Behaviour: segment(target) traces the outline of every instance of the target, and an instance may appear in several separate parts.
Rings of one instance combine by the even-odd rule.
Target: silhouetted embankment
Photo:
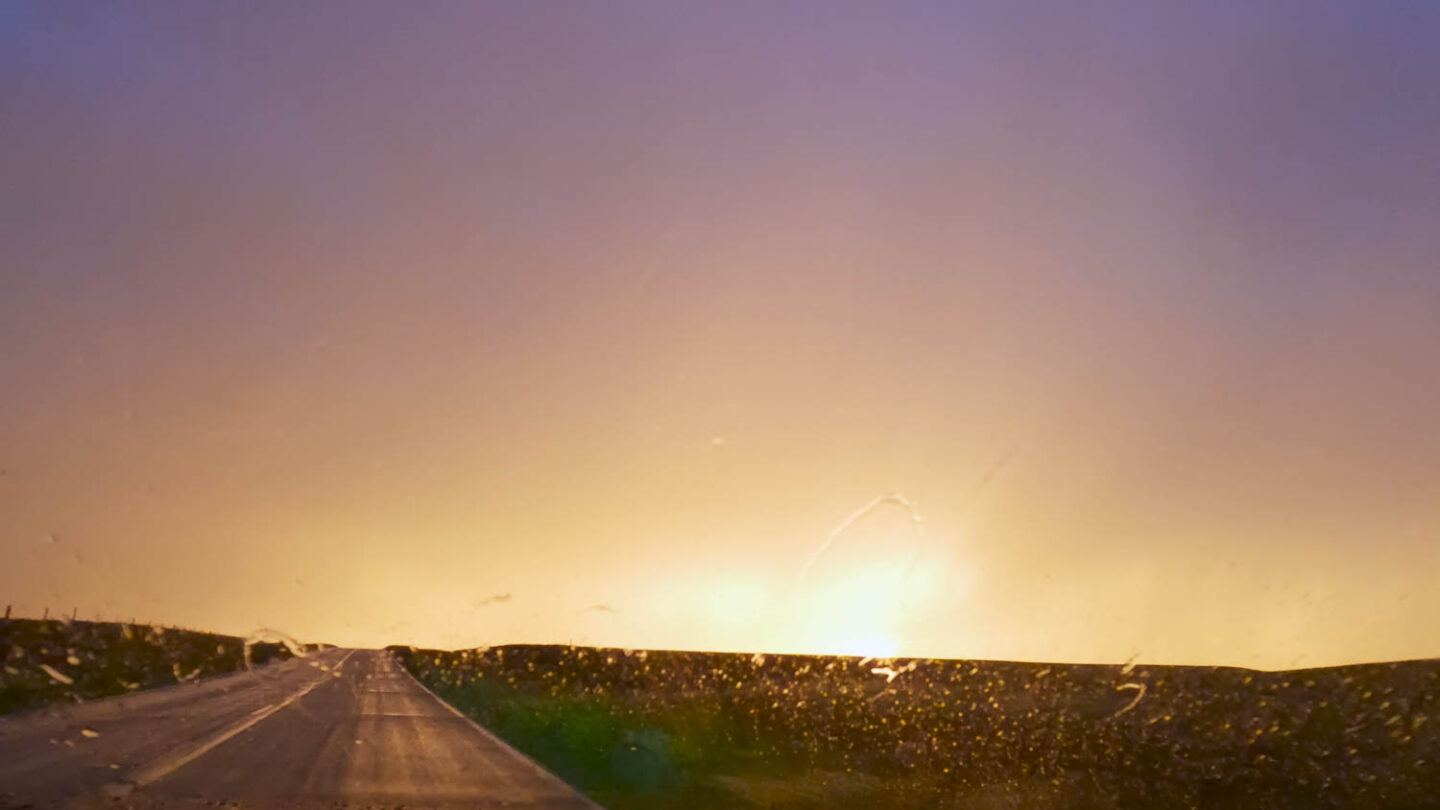
[[[244,666],[245,640],[237,637],[149,625],[102,622],[25,619],[0,619],[0,658],[4,658],[0,676],[0,715],[60,702],[73,702],[119,695],[133,691],[169,685],[233,671]],[[264,642],[250,645],[251,664],[259,664],[292,655],[283,644]]]

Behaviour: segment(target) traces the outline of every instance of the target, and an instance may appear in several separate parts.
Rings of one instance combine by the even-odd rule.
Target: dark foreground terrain
[[[933,808],[1426,808],[1440,805],[1440,660],[1276,672],[1200,667],[1053,665],[998,662],[718,654],[536,646],[510,646],[485,650],[442,652],[392,648],[412,673],[448,701],[612,810],[636,808]]]
[[[102,622],[0,618],[0,715],[60,702],[72,703],[183,682],[234,671],[244,666],[247,651],[244,638],[148,625]],[[290,651],[282,644],[263,642],[249,645],[248,653],[252,665],[290,656]]]

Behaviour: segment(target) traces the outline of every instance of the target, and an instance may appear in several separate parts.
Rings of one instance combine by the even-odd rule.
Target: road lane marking
[[[135,788],[147,786],[170,774],[303,697],[322,684],[334,682],[328,675],[316,680],[279,703],[259,709],[244,720],[189,749],[173,752],[152,761],[132,772],[126,780],[106,786],[104,792],[112,796],[121,795]],[[339,668],[356,651],[350,649],[335,667]]]
[[[601,806],[582,793],[577,789],[498,737],[452,705],[441,698],[405,668],[391,657],[390,661],[395,663],[398,669],[410,680],[443,707],[461,719],[488,741],[493,743],[517,760],[535,771],[549,781],[553,781],[565,786],[576,796],[586,803],[594,810],[605,810]]]

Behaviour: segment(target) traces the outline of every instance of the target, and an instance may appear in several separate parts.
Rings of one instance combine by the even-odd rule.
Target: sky
[[[0,598],[22,616],[61,613],[250,633],[261,628],[348,645],[553,642],[633,647],[1286,667],[1439,656],[1440,649],[1440,69],[1440,10],[1431,2],[1220,3],[59,3],[0,4]]]

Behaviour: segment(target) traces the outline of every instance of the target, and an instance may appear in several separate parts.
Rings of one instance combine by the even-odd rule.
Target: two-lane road
[[[304,660],[297,659],[208,681],[0,720],[0,807],[97,807],[170,808],[211,807],[298,808],[452,807],[545,810],[595,810],[593,803],[438,700],[415,681],[384,651],[329,650]]]

